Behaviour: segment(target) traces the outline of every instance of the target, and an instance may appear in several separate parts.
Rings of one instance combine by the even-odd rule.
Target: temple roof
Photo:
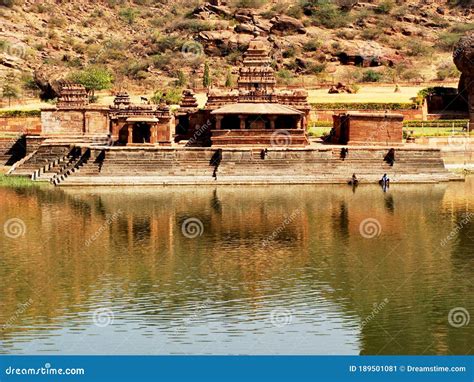
[[[273,115],[302,115],[303,113],[291,107],[285,105],[274,103],[235,103],[226,105],[211,112],[211,114],[219,114],[217,115],[226,114],[232,114]]]

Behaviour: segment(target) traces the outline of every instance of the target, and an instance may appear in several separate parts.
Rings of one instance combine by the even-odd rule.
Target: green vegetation
[[[119,11],[119,16],[130,25],[132,25],[139,14],[139,11],[135,9],[131,8],[126,8]]]
[[[39,110],[0,110],[0,117],[14,118],[15,117],[37,117],[41,116],[41,111]]]
[[[369,69],[364,72],[362,76],[362,82],[379,82],[382,78],[382,74],[373,70]]]
[[[8,99],[9,107],[11,106],[11,100],[14,99],[18,99],[20,95],[20,91],[16,85],[16,79],[12,73],[11,73],[6,76],[5,81],[2,88],[2,98],[6,98]]]
[[[163,90],[156,90],[151,100],[152,103],[157,104],[165,103],[168,105],[177,105],[181,102],[182,94],[182,90],[181,88],[173,87],[175,88],[170,88]]]
[[[204,67],[203,82],[203,86],[206,88],[211,86],[212,82],[210,73],[210,69],[208,63],[206,62]]]
[[[416,105],[412,103],[312,103],[311,106],[313,110],[378,110],[382,111],[387,110],[408,110],[416,108]]]
[[[94,66],[90,66],[80,71],[73,72],[69,77],[70,80],[76,83],[83,85],[88,93],[89,96],[93,101],[95,97],[95,91],[109,89],[112,85],[113,78],[110,72],[106,69],[101,67]]]
[[[31,179],[23,177],[19,177],[7,176],[4,174],[0,174],[0,187],[26,188],[40,187],[40,184],[32,181]]]

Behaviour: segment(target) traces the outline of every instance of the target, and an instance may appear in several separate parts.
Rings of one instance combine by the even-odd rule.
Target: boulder
[[[59,97],[61,88],[64,82],[66,75],[63,70],[56,68],[48,66],[42,66],[34,71],[34,80],[36,84],[40,90],[40,95],[41,99],[46,100],[50,100]]]
[[[303,23],[299,20],[288,16],[277,16],[270,20],[272,24],[271,33],[278,34],[287,34],[296,33],[305,34],[306,30]]]
[[[468,101],[468,105],[470,117],[470,131],[474,130],[474,86],[472,85],[474,82],[474,30],[464,35],[456,45],[454,49],[453,57],[455,65],[462,74],[460,79],[459,88],[459,94],[467,95]]]

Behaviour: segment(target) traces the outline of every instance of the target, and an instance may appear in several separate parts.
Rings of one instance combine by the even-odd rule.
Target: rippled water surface
[[[472,177],[467,182],[435,185],[395,185],[385,194],[378,187],[360,186],[355,192],[348,186],[322,186],[221,187],[37,189],[0,188],[0,353],[30,354],[58,353],[65,354],[473,354],[474,336],[474,181]]]

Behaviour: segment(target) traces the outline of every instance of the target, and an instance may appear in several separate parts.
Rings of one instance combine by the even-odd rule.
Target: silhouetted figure
[[[359,180],[357,178],[356,174],[354,173],[351,178],[351,179],[348,183],[349,185],[356,186],[359,184]]]
[[[262,160],[264,160],[266,157],[268,153],[268,149],[262,149],[260,155]]]
[[[349,151],[348,148],[342,148],[340,154],[341,159],[344,160],[345,160],[348,155]]]
[[[222,149],[219,148],[213,155],[210,161],[210,165],[213,166],[214,166],[213,175],[212,175],[215,180],[217,180],[217,172],[220,165],[222,161]]]
[[[393,148],[392,147],[384,158],[384,161],[390,165],[391,166],[393,166],[395,162],[395,149]]]

